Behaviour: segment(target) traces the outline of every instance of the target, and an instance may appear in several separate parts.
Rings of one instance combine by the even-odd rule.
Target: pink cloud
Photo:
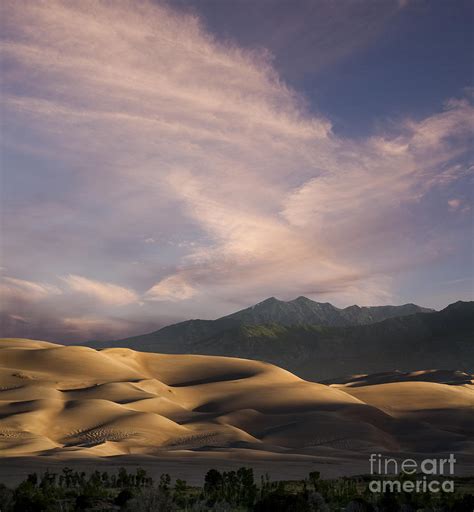
[[[340,303],[379,303],[389,301],[396,293],[393,283],[397,270],[422,263],[437,253],[438,238],[417,245],[417,220],[409,217],[412,205],[423,203],[431,192],[456,184],[473,170],[459,161],[469,152],[474,108],[466,99],[449,100],[440,111],[420,120],[406,119],[390,132],[354,140],[336,135],[328,118],[310,113],[303,98],[282,81],[267,55],[222,43],[207,32],[197,17],[152,2],[55,1],[43,2],[6,1],[2,7],[7,31],[2,45],[10,64],[5,71],[3,105],[9,124],[27,135],[22,142],[6,136],[6,144],[43,161],[52,160],[74,183],[59,201],[26,203],[9,218],[18,248],[33,242],[44,249],[34,256],[54,275],[58,272],[49,261],[60,262],[61,273],[69,273],[57,288],[63,302],[57,313],[75,329],[87,331],[101,319],[115,316],[117,307],[131,318],[142,318],[137,305],[146,298],[144,310],[156,301],[177,305],[195,300],[215,312],[228,297],[249,301],[269,295],[291,296],[303,294]],[[44,283],[6,282],[5,286],[26,300],[44,296],[53,301],[55,294]],[[166,235],[180,235],[193,241],[173,245],[173,252],[164,250]],[[87,268],[94,250],[103,258],[90,273]],[[117,278],[91,279],[105,268]],[[131,253],[138,266],[121,261]],[[26,258],[21,251],[12,251],[11,259]],[[127,248],[119,258],[114,251],[116,246]],[[119,283],[140,283],[130,288]],[[447,203],[452,210],[463,206]]]

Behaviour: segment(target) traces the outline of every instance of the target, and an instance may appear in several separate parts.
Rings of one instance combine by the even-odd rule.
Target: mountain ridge
[[[122,343],[128,343],[135,340],[142,340],[146,338],[155,338],[162,344],[172,346],[175,341],[181,342],[185,340],[191,342],[204,337],[211,336],[217,333],[239,325],[257,325],[269,323],[274,323],[288,326],[293,325],[308,325],[343,326],[360,325],[368,323],[374,323],[388,318],[413,314],[418,312],[431,313],[435,310],[410,303],[398,306],[360,306],[354,305],[343,308],[338,308],[329,303],[320,303],[302,296],[290,301],[283,301],[274,297],[270,297],[256,304],[216,319],[212,320],[192,319],[174,323],[152,332],[127,338],[102,342],[89,342],[85,345],[101,348],[113,346],[123,346]]]
[[[299,296],[295,299],[288,301],[284,301],[271,297],[254,305],[218,319],[235,319],[248,324],[259,324],[268,322],[286,325],[314,324],[336,326],[365,324],[380,321],[390,317],[399,316],[421,312],[433,312],[434,310],[411,304],[396,306],[389,305],[383,306],[362,306],[354,305],[343,308],[339,308],[327,302],[317,302],[303,296]]]

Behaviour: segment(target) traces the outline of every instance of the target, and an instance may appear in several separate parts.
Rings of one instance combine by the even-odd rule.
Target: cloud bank
[[[472,132],[473,106],[468,98],[452,99],[426,119],[406,119],[364,140],[351,140],[334,135],[330,120],[309,113],[305,99],[286,85],[264,52],[253,52],[220,42],[205,30],[198,17],[162,5],[127,1],[36,2],[7,0],[2,6],[5,85],[2,100],[7,129],[3,141],[8,158],[5,179],[8,190],[4,203],[4,296],[2,303],[7,333],[40,332],[51,338],[117,337],[186,316],[214,317],[272,294],[286,299],[302,294],[343,305],[351,303],[375,304],[398,301],[397,279],[401,272],[446,257],[461,244],[448,225],[439,226],[438,219],[448,211],[462,223],[469,211],[455,189],[473,174],[468,156]]]

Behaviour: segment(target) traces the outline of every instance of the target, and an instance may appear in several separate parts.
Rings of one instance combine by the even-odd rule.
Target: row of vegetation
[[[131,474],[124,469],[112,474],[96,471],[88,475],[65,467],[60,474],[47,472],[40,476],[34,473],[12,490],[0,483],[0,512],[73,512],[77,511],[190,512],[212,511],[229,512],[299,512],[336,511],[359,512],[416,512],[462,512],[474,510],[474,497],[470,492],[471,480],[458,480],[456,493],[371,493],[368,487],[369,478],[341,478],[333,480],[322,480],[318,472],[311,472],[304,481],[274,482],[263,476],[257,484],[252,469],[246,468],[222,473],[212,468],[206,475],[203,487],[188,486],[185,481],[178,479],[173,483],[168,474],[163,474],[156,483],[142,468]]]

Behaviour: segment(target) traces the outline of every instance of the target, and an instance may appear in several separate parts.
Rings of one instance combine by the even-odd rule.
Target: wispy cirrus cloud
[[[27,299],[31,301],[38,301],[53,296],[61,295],[62,291],[56,286],[50,284],[37,282],[5,276],[0,283],[0,293],[2,300],[6,301],[14,299]]]
[[[329,225],[333,228],[339,224],[346,224],[352,229],[362,222],[365,230],[369,227],[367,223],[385,213],[394,213],[403,205],[420,199],[433,188],[447,186],[451,182],[470,174],[472,170],[468,164],[454,166],[449,164],[468,152],[473,124],[474,109],[470,103],[465,100],[448,102],[444,111],[418,122],[409,120],[396,128],[401,134],[371,137],[364,143],[352,148],[343,140],[339,150],[346,160],[343,166],[327,169],[318,176],[310,179],[288,196],[283,214],[292,224],[302,226],[314,223]]]
[[[370,137],[358,141],[334,135],[330,119],[310,113],[305,100],[281,79],[267,52],[245,50],[217,39],[204,28],[198,17],[163,5],[122,0],[113,3],[84,0],[78,3],[51,0],[46,2],[8,1],[3,4],[4,91],[2,98],[7,128],[3,143],[12,160],[6,173],[11,198],[4,207],[5,256],[10,275],[32,275],[32,259],[40,281],[54,282],[57,275],[64,276],[57,285],[62,299],[51,297],[47,307],[58,315],[56,334],[105,335],[107,322],[124,332],[157,317],[157,302],[162,317],[213,316],[273,294],[286,298],[302,294],[342,304],[398,301],[394,280],[400,270],[441,255],[449,227],[434,229],[438,219],[419,216],[419,211],[435,204],[439,216],[448,207],[447,199],[433,199],[436,194],[454,194],[452,189],[472,173],[468,158],[473,108],[467,99],[450,100],[440,111],[422,119],[408,119]],[[18,306],[5,300],[7,313],[37,322],[48,315],[44,306]]]
[[[61,278],[73,292],[85,295],[109,305],[120,306],[138,302],[138,297],[136,292],[128,288],[105,282],[89,279],[82,276],[74,275],[68,275]]]

